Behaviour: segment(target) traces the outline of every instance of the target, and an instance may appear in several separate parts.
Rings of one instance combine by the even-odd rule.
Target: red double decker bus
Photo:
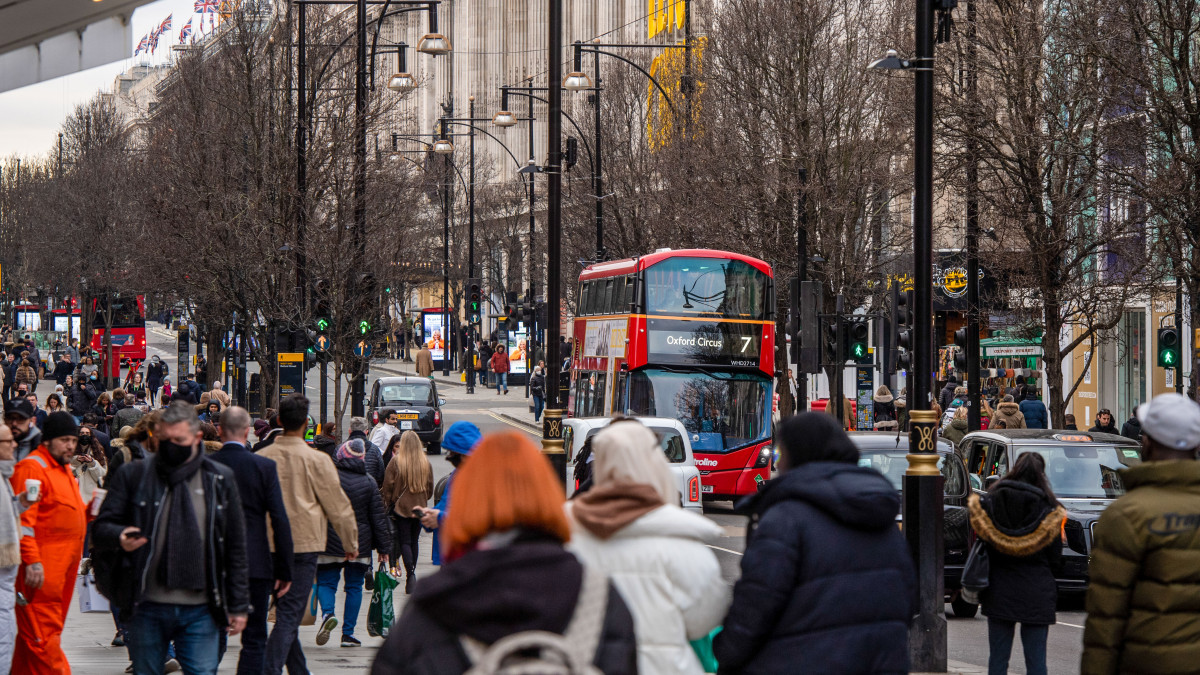
[[[112,298],[111,313],[112,320],[111,329],[115,363],[129,362],[136,364],[146,359],[146,335],[144,295],[135,296],[120,296]],[[103,343],[108,316],[108,308],[104,299],[95,299],[93,305],[92,334],[89,341],[91,348],[105,358],[105,351]]]
[[[615,413],[673,418],[682,422],[689,433],[706,498],[727,498],[754,493],[758,484],[770,477],[775,330],[773,269],[765,262],[752,257],[716,250],[660,250],[644,257],[594,264],[582,270],[574,325],[567,415],[574,417],[606,416]]]

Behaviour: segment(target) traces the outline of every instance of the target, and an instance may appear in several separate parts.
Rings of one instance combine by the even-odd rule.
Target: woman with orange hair
[[[601,672],[610,675],[637,673],[636,642],[631,614],[618,592],[599,571],[587,569],[563,547],[571,532],[564,512],[562,483],[534,443],[525,434],[506,432],[485,437],[457,472],[449,508],[441,529],[443,570],[418,582],[414,592],[373,663],[372,674],[439,675],[465,673],[491,645],[510,635],[540,631],[564,636],[574,655],[584,655]]]

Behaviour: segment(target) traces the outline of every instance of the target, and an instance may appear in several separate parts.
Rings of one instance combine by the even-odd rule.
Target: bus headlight
[[[769,466],[773,452],[773,448],[769,445],[761,448],[754,464],[754,468],[763,468]]]

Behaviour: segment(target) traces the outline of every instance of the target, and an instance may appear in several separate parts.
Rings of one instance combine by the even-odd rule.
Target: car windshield
[[[382,404],[394,404],[401,403],[421,405],[432,405],[432,389],[430,385],[425,383],[403,383],[383,385],[381,393]]]
[[[694,452],[725,453],[767,438],[770,434],[769,379],[755,374],[735,373],[674,372],[656,369],[633,372],[630,377],[628,413],[634,415],[678,419],[690,435]]]
[[[1047,474],[1052,488],[1058,498],[1115,498],[1125,494],[1126,489],[1117,470],[1141,463],[1140,454],[1136,447],[1124,447],[1089,445],[1032,445],[1015,447],[1012,455],[1015,459],[1026,452],[1033,452],[1042,456],[1045,461]]]
[[[683,439],[677,430],[673,428],[648,427],[656,435],[667,460],[672,463],[683,463],[686,459],[686,452]],[[589,431],[587,438],[591,439],[604,427]]]
[[[860,448],[861,452],[859,462],[859,466],[874,468],[885,476],[897,490],[902,490],[903,484],[903,478],[908,467],[905,451],[877,451],[865,450]],[[961,483],[962,479],[956,471],[947,469],[945,455],[939,455],[938,468],[946,478],[944,489],[946,494],[957,495],[962,491]]]

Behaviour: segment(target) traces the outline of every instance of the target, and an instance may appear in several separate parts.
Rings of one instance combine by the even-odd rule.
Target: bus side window
[[[599,313],[599,309],[602,302],[601,297],[603,294],[603,282],[598,280],[590,282],[591,290],[589,295],[588,312],[589,315],[595,315]]]
[[[603,295],[603,301],[604,305],[601,313],[605,314],[609,314],[613,313],[613,309],[615,304],[613,300],[615,281],[614,279],[608,279],[605,283],[605,289]]]
[[[626,278],[626,283],[623,304],[623,311],[637,312],[635,305],[636,300],[635,292],[636,290],[636,277],[632,275]]]
[[[588,304],[588,300],[590,288],[590,282],[585,282],[581,283],[577,308],[577,315],[586,315],[586,311]]]
[[[628,371],[618,371],[615,390],[615,402],[613,407],[613,411],[625,414],[627,409],[626,405],[627,397],[626,387],[628,380]]]

